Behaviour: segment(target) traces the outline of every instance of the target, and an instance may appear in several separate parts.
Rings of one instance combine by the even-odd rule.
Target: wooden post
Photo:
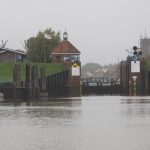
[[[13,71],[13,100],[15,103],[16,99],[16,68],[14,66]]]
[[[41,82],[40,87],[41,91],[46,91],[46,81],[45,72],[45,68],[42,67],[40,70],[40,74]]]
[[[32,71],[31,75],[32,83],[32,96],[36,98],[40,97],[39,96],[39,88],[38,75],[38,70],[37,66],[32,66]]]
[[[14,104],[16,102],[17,94],[17,87],[20,86],[20,75],[21,77],[20,72],[20,65],[16,65],[16,63],[13,69],[13,96]]]
[[[26,91],[26,99],[27,97],[29,101],[30,93],[29,87],[30,85],[30,65],[28,64],[26,64],[26,79],[25,83]]]

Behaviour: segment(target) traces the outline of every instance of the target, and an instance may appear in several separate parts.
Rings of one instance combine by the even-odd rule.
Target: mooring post
[[[21,85],[21,69],[20,65],[16,65],[17,71],[17,86],[20,87]]]
[[[40,87],[41,91],[45,91],[46,89],[46,81],[45,72],[45,68],[42,67],[40,71],[40,75],[41,81]]]
[[[36,96],[35,95],[34,88],[35,90],[35,66],[33,64],[31,71],[31,78],[32,82],[31,83],[32,93],[32,97]]]
[[[38,66],[35,66],[35,80],[36,84],[35,88],[36,92],[36,97],[37,99],[40,95],[39,86],[39,79],[38,70]]]
[[[37,98],[38,96],[39,98],[39,88],[38,75],[38,70],[37,66],[32,66],[32,72],[31,76],[32,80],[32,96]]]
[[[30,84],[30,65],[28,64],[26,64],[26,79],[25,83],[26,93],[26,98],[29,98],[30,96],[30,92],[29,88]]]
[[[16,99],[16,68],[14,66],[13,71],[13,93],[12,91],[13,95],[13,100],[15,103]]]
[[[21,79],[20,71],[20,65],[16,65],[16,63],[13,69],[13,98],[14,102],[16,102],[17,94],[17,87],[21,86],[20,85],[20,77]]]

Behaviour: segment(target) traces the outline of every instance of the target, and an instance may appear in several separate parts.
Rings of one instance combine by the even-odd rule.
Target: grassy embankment
[[[8,62],[10,63],[0,63],[0,80],[1,84],[3,82],[8,82],[13,80],[13,69],[15,65],[16,64],[15,63],[11,62],[12,63]],[[62,64],[54,64],[46,63],[48,64],[40,63],[27,63],[31,66],[35,65],[38,66],[39,73],[40,75],[40,69],[41,67],[45,67],[46,69],[46,75],[52,74],[58,72],[60,72],[66,69],[64,65]],[[16,63],[17,64],[20,64],[21,68],[21,80],[25,80],[25,69],[26,63]]]
[[[146,61],[146,63],[148,71],[150,71],[150,61]]]

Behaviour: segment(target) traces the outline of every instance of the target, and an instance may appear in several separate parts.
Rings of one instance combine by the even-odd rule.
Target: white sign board
[[[140,61],[131,61],[131,73],[139,73],[140,71]]]
[[[76,63],[72,65],[72,76],[80,76],[80,65],[79,67]]]

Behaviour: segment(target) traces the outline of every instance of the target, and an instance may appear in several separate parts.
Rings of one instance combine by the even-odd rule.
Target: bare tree
[[[6,45],[8,41],[8,40],[4,42],[2,39],[2,43],[1,46],[3,49]]]

